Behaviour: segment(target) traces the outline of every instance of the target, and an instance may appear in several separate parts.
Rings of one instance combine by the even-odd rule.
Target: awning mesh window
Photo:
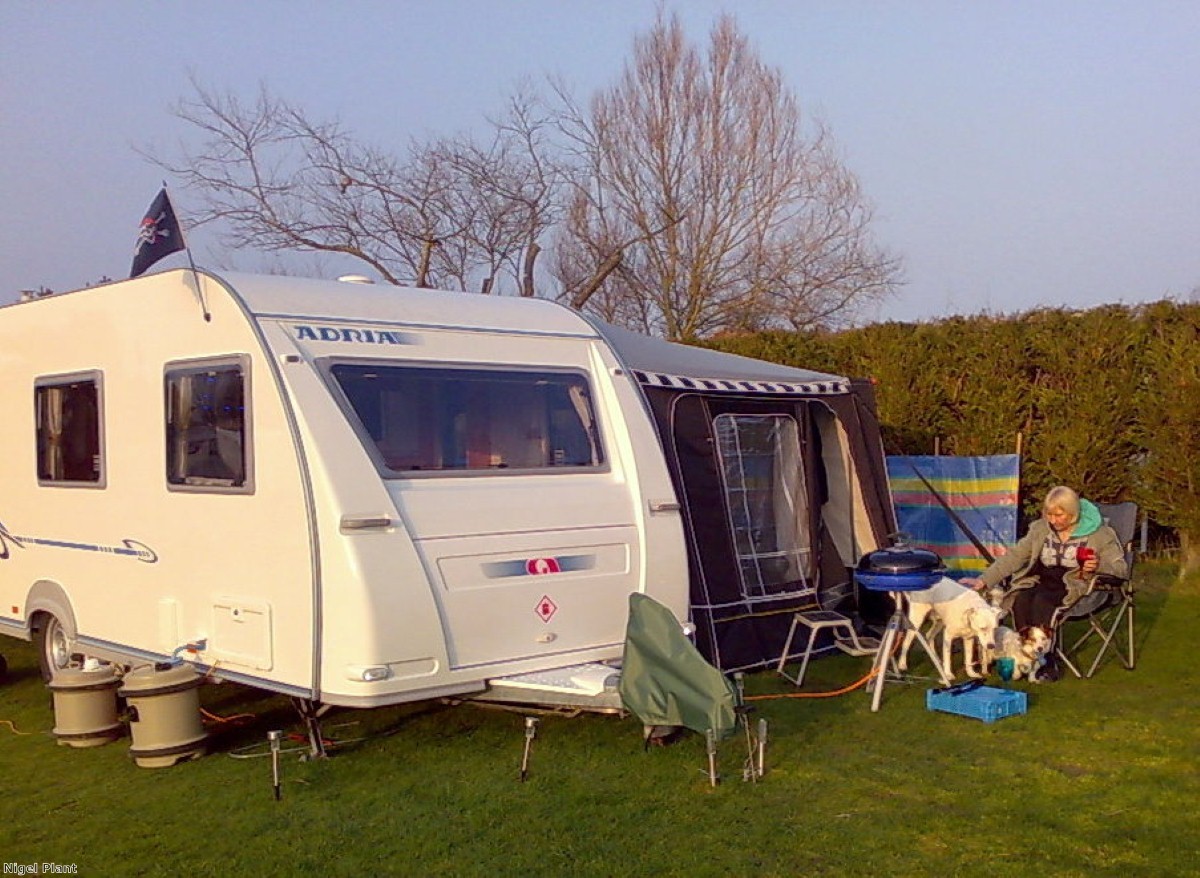
[[[743,593],[748,599],[804,589],[813,573],[812,540],[808,524],[808,504],[797,425],[793,418],[780,415],[726,415],[714,419],[726,505],[738,558]]]

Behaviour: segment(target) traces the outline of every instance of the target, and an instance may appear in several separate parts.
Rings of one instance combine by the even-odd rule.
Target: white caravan
[[[664,454],[664,433],[644,384],[695,395],[690,378],[638,371],[617,348],[649,345],[668,367],[689,351],[607,328],[553,302],[335,282],[175,270],[0,308],[0,632],[37,641],[44,674],[87,654],[127,664],[184,658],[220,676],[318,705],[368,706],[483,692],[500,680],[620,659],[630,593],[646,593],[686,621],[704,554],[716,544],[689,522],[713,504],[698,498],[694,514],[680,504],[679,441]],[[832,566],[844,571],[889,523],[869,523],[844,427],[821,405],[813,442],[824,443],[823,505],[792,512],[811,544],[772,554],[776,580],[757,579],[743,612],[735,601],[713,600],[745,626],[758,606],[777,624],[781,599],[813,601],[819,540],[841,544]],[[846,380],[698,350],[700,372],[769,379],[772,385],[707,382],[708,392],[742,400],[753,410],[798,393],[847,397]],[[740,555],[730,548],[735,571],[769,554]],[[721,511],[718,524],[749,530]],[[831,378],[829,385],[781,383]]]
[[[76,652],[130,663],[185,656],[243,683],[331,705],[370,706],[481,690],[493,678],[620,657],[629,593],[647,592],[686,619],[688,585],[682,529],[670,478],[637,390],[590,324],[555,303],[272,277],[216,276],[179,270],[0,308],[0,410],[6,411],[0,474],[0,630],[40,641],[44,667],[64,666]]]

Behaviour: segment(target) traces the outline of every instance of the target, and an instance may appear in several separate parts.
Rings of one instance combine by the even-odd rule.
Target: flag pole
[[[208,308],[205,296],[200,283],[200,277],[189,247],[185,244],[184,249],[187,256],[190,268],[193,274],[196,286],[197,296],[201,306],[203,315],[206,322],[211,322],[212,316]]]
[[[204,318],[206,322],[211,322],[212,317],[207,304],[201,285],[200,277],[189,247],[186,238],[180,223],[179,228],[180,239],[187,257],[193,275],[196,288],[196,294],[201,307]],[[167,191],[167,184],[165,180],[163,182],[163,190]]]

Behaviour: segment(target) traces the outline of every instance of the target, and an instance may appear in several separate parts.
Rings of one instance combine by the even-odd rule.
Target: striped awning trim
[[[747,393],[785,395],[839,395],[849,392],[849,383],[843,380],[798,383],[792,382],[709,378],[700,378],[633,370],[633,374],[639,383],[646,386],[710,392],[743,394]]]

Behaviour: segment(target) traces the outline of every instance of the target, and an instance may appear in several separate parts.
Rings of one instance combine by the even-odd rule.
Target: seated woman
[[[1001,600],[1001,607],[1012,612],[1012,627],[1019,631],[1029,626],[1040,626],[1049,633],[1053,613],[1061,606],[1070,606],[1086,594],[1094,577],[1100,573],[1123,579],[1128,575],[1124,551],[1115,532],[1103,522],[1096,506],[1065,485],[1050,490],[1044,500],[1042,517],[1033,523],[1024,537],[1006,554],[997,558],[977,579],[965,579],[962,583],[980,589],[988,589],[1011,577],[1011,584]],[[1051,656],[1044,676],[1054,680],[1057,671]]]

